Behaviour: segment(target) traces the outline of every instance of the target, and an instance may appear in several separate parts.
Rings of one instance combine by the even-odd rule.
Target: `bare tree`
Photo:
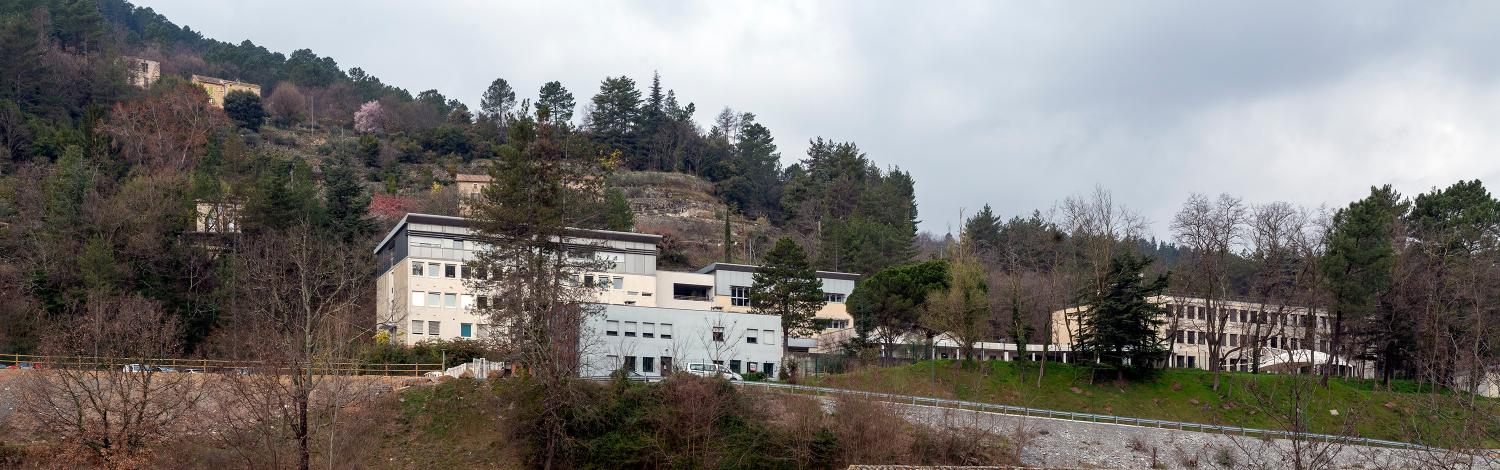
[[[1101,186],[1096,186],[1091,194],[1069,196],[1060,205],[1061,227],[1071,238],[1076,246],[1082,253],[1082,257],[1069,257],[1070,262],[1078,264],[1070,269],[1072,276],[1064,281],[1064,288],[1075,294],[1081,291],[1096,292],[1104,289],[1110,267],[1110,263],[1125,246],[1124,241],[1140,239],[1147,229],[1148,222],[1137,213],[1115,202],[1111,192]],[[1072,338],[1076,336],[1082,311],[1077,309],[1063,313],[1063,325],[1065,337]]]
[[[141,297],[95,293],[89,296],[83,315],[74,322],[55,328],[42,348],[45,353],[64,357],[47,369],[28,375],[23,383],[21,411],[35,421],[41,431],[64,438],[92,452],[90,456],[107,467],[140,465],[152,446],[185,429],[186,419],[197,409],[201,395],[197,382],[186,374],[163,373],[151,365],[149,360],[174,357],[181,352],[178,323],[156,303]]]
[[[990,316],[990,304],[983,270],[976,260],[971,241],[961,243],[949,264],[949,284],[947,288],[928,294],[924,302],[920,322],[924,328],[949,338],[958,344],[958,349],[967,365],[976,359],[974,351],[976,344],[990,337],[993,329]]]
[[[1206,334],[1209,371],[1222,372],[1227,354],[1226,327],[1233,310],[1221,305],[1228,295],[1228,269],[1232,251],[1241,240],[1246,209],[1240,199],[1225,194],[1212,201],[1202,194],[1193,194],[1174,218],[1172,229],[1177,240],[1186,250],[1188,259],[1181,279],[1186,279],[1186,287],[1183,291],[1201,300],[1206,313],[1198,316],[1203,319],[1199,336]],[[1217,390],[1221,382],[1219,375],[1215,373],[1213,389]]]
[[[256,364],[223,377],[219,384],[224,403],[220,410],[220,423],[228,427],[224,441],[252,466],[293,466],[309,469],[314,448],[313,433],[340,409],[352,403],[351,385],[344,383],[358,341],[373,332],[360,301],[369,296],[371,263],[360,247],[331,240],[305,221],[283,233],[267,233],[241,247],[237,254],[234,284],[238,289],[233,316],[211,343],[222,356]]]

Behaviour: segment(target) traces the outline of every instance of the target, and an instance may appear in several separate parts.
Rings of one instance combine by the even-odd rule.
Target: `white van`
[[[728,380],[736,381],[744,380],[739,374],[734,372],[724,365],[720,364],[706,363],[688,363],[687,372],[694,375],[708,377],[722,377]]]

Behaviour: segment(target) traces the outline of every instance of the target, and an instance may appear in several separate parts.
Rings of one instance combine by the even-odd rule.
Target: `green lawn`
[[[1477,399],[1446,393],[1425,393],[1413,382],[1393,383],[1389,390],[1374,381],[1333,380],[1326,389],[1318,385],[1315,376],[1301,380],[1285,375],[1237,373],[1222,373],[1220,389],[1213,390],[1213,373],[1199,370],[1167,369],[1150,381],[1116,383],[1111,374],[1101,372],[1098,383],[1090,384],[1089,369],[1050,362],[1039,385],[1036,363],[1008,362],[986,362],[965,370],[957,361],[930,361],[902,367],[869,368],[845,374],[821,376],[803,382],[826,386],[1092,413],[1271,429],[1289,429],[1296,407],[1308,417],[1312,432],[1339,434],[1352,433],[1365,437],[1448,446],[1495,447],[1500,428],[1495,417],[1500,408],[1494,400]]]

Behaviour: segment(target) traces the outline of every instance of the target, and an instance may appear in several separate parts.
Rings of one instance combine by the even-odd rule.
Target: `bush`
[[[228,93],[224,99],[224,112],[241,127],[257,132],[265,120],[266,114],[262,106],[261,99],[258,95],[245,91],[236,90]]]
[[[762,372],[748,372],[750,373],[743,374],[742,377],[745,381],[749,381],[762,382],[768,378],[766,374]]]

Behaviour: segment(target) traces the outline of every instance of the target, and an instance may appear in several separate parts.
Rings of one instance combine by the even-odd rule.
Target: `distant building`
[[[261,96],[261,87],[255,84],[237,81],[197,75],[191,75],[191,81],[203,87],[209,96],[209,101],[211,105],[222,108],[226,96],[232,91],[244,91],[252,93],[257,96]]]
[[[196,205],[195,228],[197,233],[210,234],[232,234],[240,232],[241,205],[237,203],[225,202],[212,202],[198,201]]]
[[[492,179],[489,175],[463,174],[457,174],[455,177],[458,191],[460,214],[469,214],[469,209],[471,208],[474,201],[481,197],[482,189],[491,183]]]
[[[785,347],[792,352],[815,349],[818,335],[849,329],[850,318],[842,305],[858,276],[850,273],[818,272],[830,303],[816,315],[825,329],[809,338],[791,338],[782,346],[780,317],[749,313],[749,294],[756,266],[716,263],[695,272],[659,271],[656,263],[661,236],[641,233],[576,229],[573,244],[588,246],[596,257],[613,262],[605,271],[577,273],[577,282],[600,286],[596,303],[603,305],[603,314],[592,320],[579,346],[585,373],[625,368],[651,377],[691,363],[721,363],[738,372],[774,372]],[[474,275],[467,265],[483,247],[485,241],[471,230],[468,218],[408,213],[374,250],[378,265],[376,323],[408,346],[425,340],[465,338],[490,339],[489,320],[475,310],[489,301],[471,293],[466,284]]]
[[[150,88],[160,77],[160,65],[157,61],[141,58],[128,56],[124,58],[127,76],[127,82],[132,85],[144,89]]]

